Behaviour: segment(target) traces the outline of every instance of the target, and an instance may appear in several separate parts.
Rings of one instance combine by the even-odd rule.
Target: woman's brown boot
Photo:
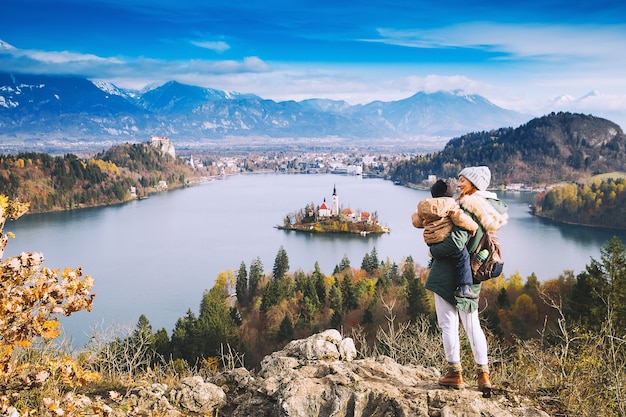
[[[459,389],[463,388],[464,384],[462,376],[462,369],[460,365],[453,365],[449,366],[446,374],[438,380],[439,385]]]
[[[489,374],[488,368],[484,367],[480,367],[477,369],[478,389],[483,393],[483,397],[487,398],[491,396],[491,391],[492,387]]]

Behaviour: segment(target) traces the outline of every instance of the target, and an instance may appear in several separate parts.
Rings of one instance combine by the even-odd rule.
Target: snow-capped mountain
[[[388,102],[377,101],[363,105],[351,105],[345,102],[319,99],[277,102],[249,94],[230,92],[181,84],[175,81],[141,92],[121,89],[110,83],[93,82],[81,77],[0,73],[0,142],[35,140],[43,142],[49,140],[99,142],[143,141],[152,134],[169,136],[174,142],[199,142],[229,138],[239,138],[243,142],[248,138],[282,138],[286,140],[306,138],[341,138],[345,140],[375,141],[384,139],[407,140],[429,137],[441,137],[442,144],[451,137],[469,132],[516,126],[529,120],[531,116],[500,108],[482,97],[458,92],[418,93],[404,100]]]

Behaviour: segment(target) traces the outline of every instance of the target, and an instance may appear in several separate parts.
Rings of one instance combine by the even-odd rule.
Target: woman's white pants
[[[438,323],[442,331],[443,343],[446,359],[449,364],[461,364],[460,354],[459,317],[462,323],[469,340],[475,361],[477,365],[488,365],[488,350],[486,338],[479,321],[478,310],[468,313],[459,310],[438,295],[434,294],[436,312]]]

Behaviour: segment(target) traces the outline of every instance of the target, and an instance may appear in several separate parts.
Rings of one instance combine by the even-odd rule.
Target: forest
[[[184,360],[191,365],[204,358],[218,355],[221,344],[228,344],[246,356],[247,367],[255,368],[262,358],[294,338],[306,337],[322,329],[336,328],[348,333],[360,327],[368,334],[374,335],[378,327],[385,323],[385,300],[395,300],[395,312],[398,322],[411,322],[425,316],[436,331],[433,303],[423,284],[429,269],[416,264],[409,256],[400,263],[378,259],[376,248],[364,257],[359,267],[353,267],[345,256],[330,275],[323,273],[316,262],[313,272],[296,271],[290,274],[287,252],[281,247],[277,253],[271,274],[265,276],[260,258],[253,260],[248,269],[243,261],[236,273],[231,270],[220,273],[214,287],[204,292],[197,315],[190,309],[177,322],[169,340],[165,328],[154,332],[155,350],[159,355]],[[490,335],[514,346],[515,341],[536,338],[540,333],[556,333],[562,319],[594,329],[599,328],[607,318],[607,304],[611,306],[610,315],[618,327],[626,325],[626,251],[620,239],[613,238],[602,251],[602,259],[591,263],[586,270],[575,277],[571,271],[565,271],[556,279],[540,282],[534,274],[524,279],[517,273],[485,282],[481,292],[482,316]],[[149,320],[144,316],[138,321],[138,330],[149,328]],[[231,294],[236,294],[236,302],[229,306],[223,302]],[[558,300],[563,310],[555,309],[553,303]]]
[[[561,181],[574,181],[600,173],[622,171],[626,163],[626,137],[619,126],[607,120],[587,115],[560,112],[534,119],[517,128],[501,128],[496,130],[472,133],[450,140],[443,150],[429,154],[419,155],[395,165],[390,171],[390,179],[400,184],[421,184],[430,175],[455,178],[464,166],[485,165],[490,167],[492,174],[491,186],[495,188],[512,183],[522,183],[530,185],[541,185],[557,183]]]
[[[30,213],[48,212],[121,203],[134,198],[142,198],[157,191],[159,182],[165,180],[169,188],[178,188],[186,185],[187,181],[204,174],[188,166],[184,160],[164,154],[147,142],[115,146],[90,158],[84,159],[72,154],[53,156],[45,153],[25,152],[14,154],[0,155],[0,193],[30,204]],[[135,187],[136,196],[131,194],[131,187]]]
[[[548,190],[537,194],[531,207],[533,213],[539,216],[549,218],[556,221],[568,223],[616,229],[626,229],[626,220],[623,215],[623,209],[626,204],[626,179],[622,177],[593,180],[590,184],[582,183],[572,183],[555,186]]]

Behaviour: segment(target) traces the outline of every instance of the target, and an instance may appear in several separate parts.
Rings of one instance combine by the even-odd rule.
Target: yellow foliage
[[[234,273],[232,269],[228,269],[227,271],[223,271],[219,272],[215,282],[214,287],[218,288],[222,290],[227,294],[228,294],[229,289],[234,288],[235,284],[235,278]]]
[[[514,290],[512,291],[521,290],[523,286],[523,279],[519,272],[515,272],[514,274],[510,275],[508,279],[507,278],[508,284],[508,290]]]
[[[50,339],[55,338],[59,336],[61,332],[57,329],[60,327],[60,323],[57,321],[53,320],[49,320],[45,322],[44,322],[42,327],[43,329],[42,336],[46,339]]]
[[[117,165],[112,162],[105,161],[98,159],[90,159],[86,162],[96,165],[103,173],[111,174],[115,176],[120,174],[121,173],[120,169]]]
[[[29,347],[32,345],[32,342],[28,340],[23,339],[19,339],[14,341],[15,346],[24,348]]]
[[[33,347],[38,340],[54,339],[60,335],[60,323],[54,315],[63,315],[68,316],[75,312],[83,310],[90,311],[95,294],[90,293],[94,283],[90,276],[83,276],[81,268],[64,268],[62,272],[50,269],[43,265],[43,255],[39,253],[30,253],[24,252],[17,256],[1,260],[1,256],[9,235],[3,232],[6,219],[17,219],[28,210],[29,204],[10,200],[4,195],[0,195],[0,294],[0,372],[0,384],[6,393],[34,390],[51,379],[72,388],[100,379],[100,375],[84,369],[72,358],[55,359],[41,348]],[[38,361],[28,361],[20,364],[18,356],[26,348],[40,355]],[[45,407],[62,416],[63,409],[57,399],[50,399]],[[7,396],[11,401],[19,399],[20,395]]]
[[[201,363],[202,369],[207,371],[208,373],[213,375],[218,373],[219,371],[219,359],[216,357],[209,357],[204,359],[203,359]]]
[[[516,300],[512,308],[511,314],[514,316],[522,317],[528,324],[537,320],[538,312],[537,307],[530,296],[526,294],[521,294]]]

